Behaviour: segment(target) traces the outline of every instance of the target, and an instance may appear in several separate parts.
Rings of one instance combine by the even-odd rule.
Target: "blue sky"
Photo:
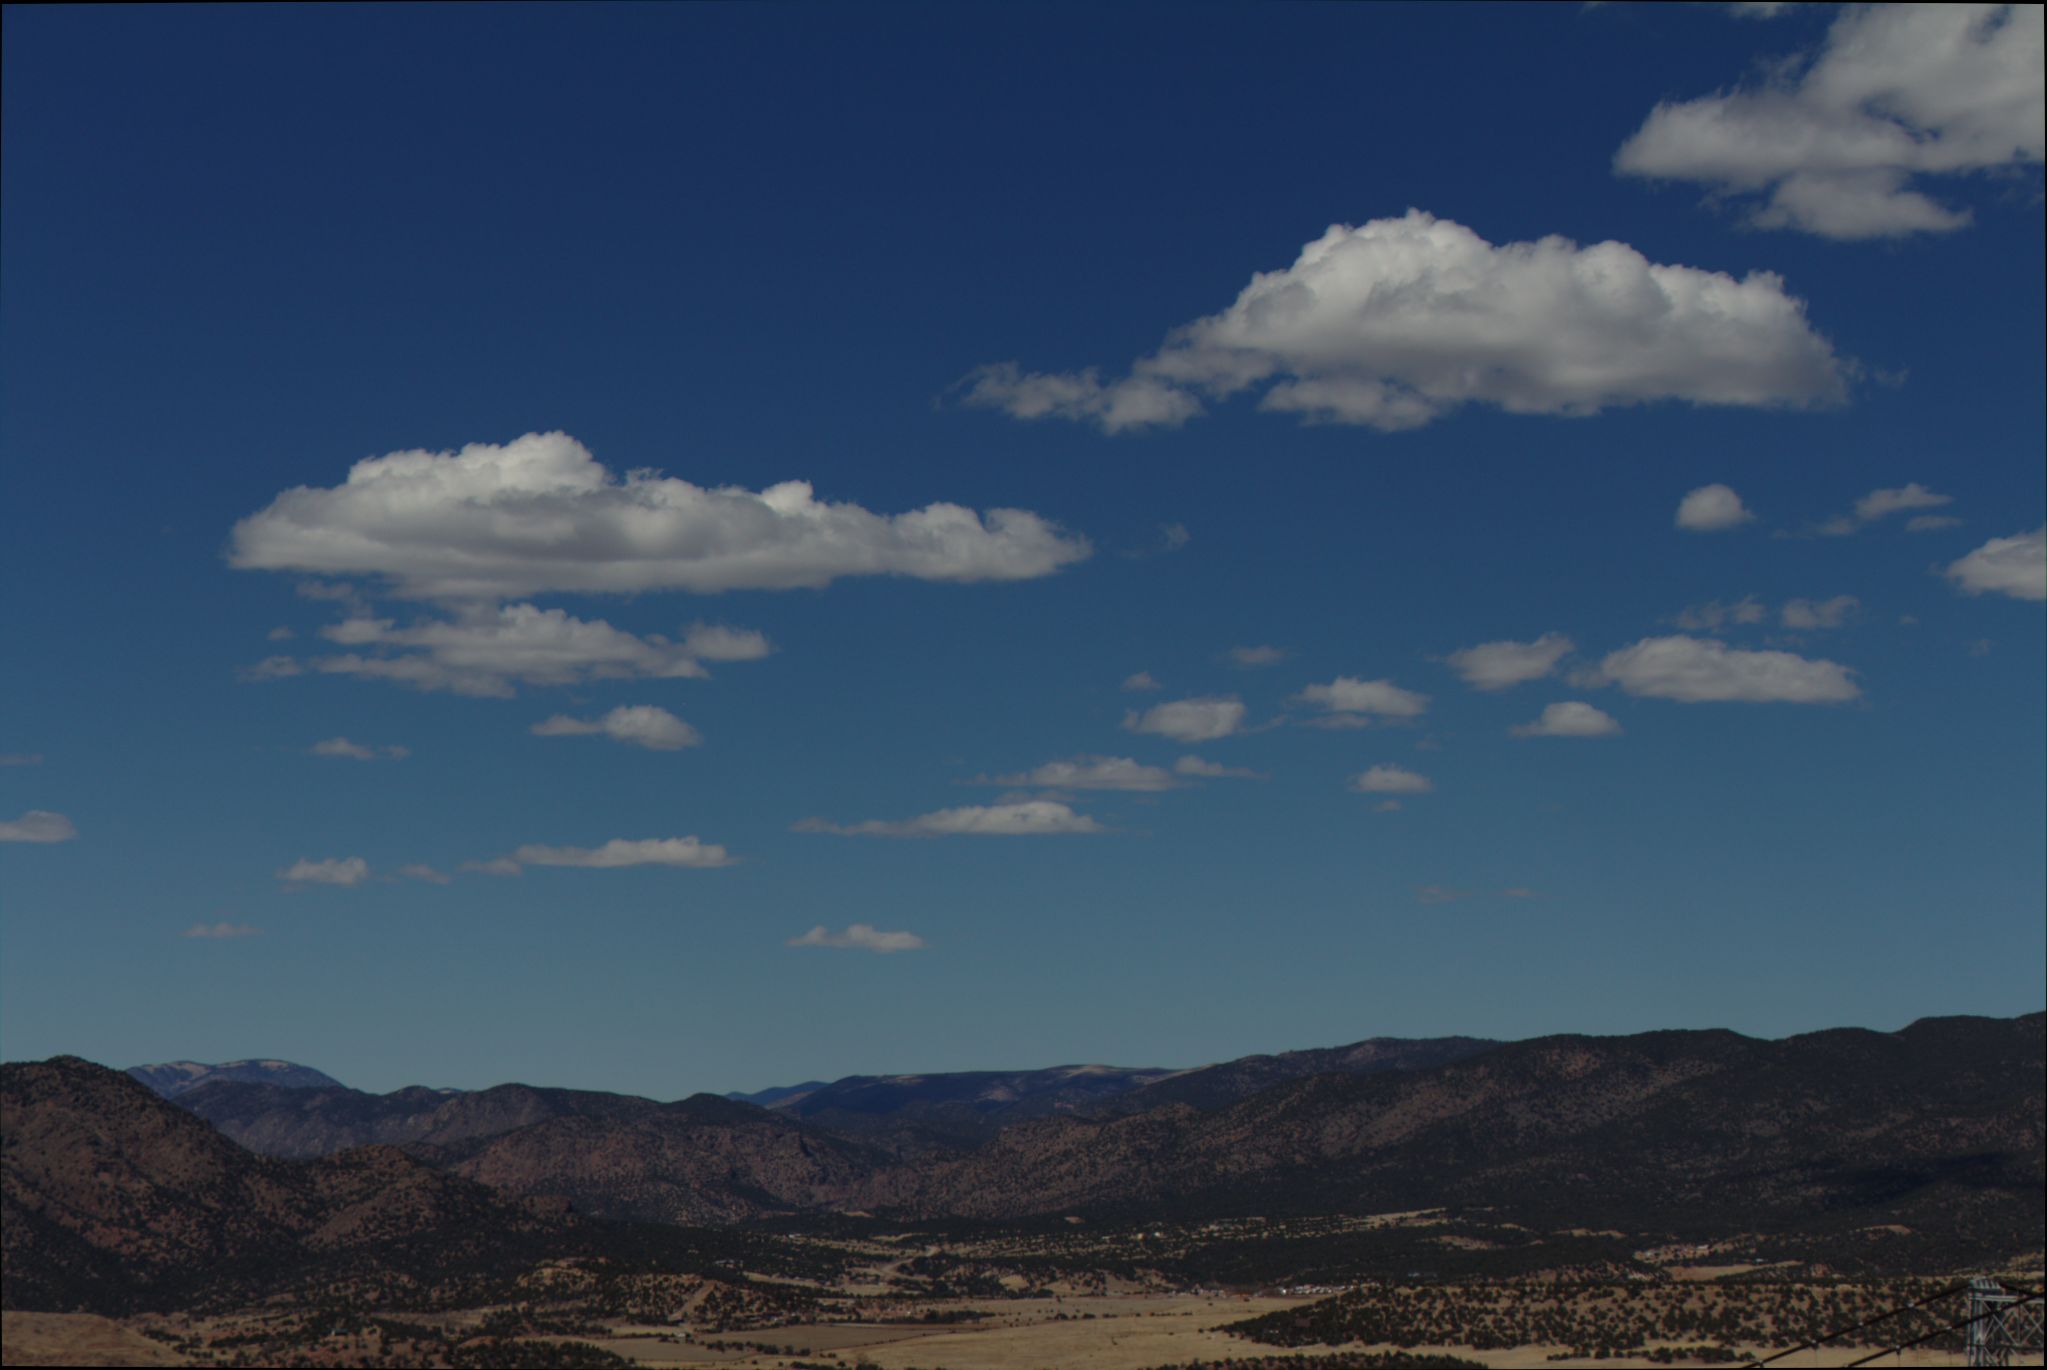
[[[5,41],[0,596],[0,1022],[10,1060],[69,1051],[111,1063],[283,1055],[370,1089],[525,1080],[673,1096],[843,1074],[1104,1061],[1174,1065],[1380,1036],[1722,1027],[1760,1034],[2042,1007],[2043,811],[2041,28],[2038,8],[1633,7],[529,7],[13,8]]]

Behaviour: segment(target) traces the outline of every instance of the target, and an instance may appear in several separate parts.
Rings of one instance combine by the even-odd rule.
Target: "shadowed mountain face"
[[[107,1311],[180,1301],[202,1285],[246,1273],[274,1278],[329,1258],[439,1241],[443,1260],[462,1248],[487,1248],[516,1235],[565,1224],[557,1204],[555,1217],[382,1146],[362,1149],[314,1162],[296,1164],[253,1155],[126,1075],[73,1058],[0,1067],[0,1203],[4,1203],[4,1302],[10,1307]]]
[[[163,1097],[174,1098],[186,1092],[217,1081],[227,1081],[275,1085],[290,1088],[339,1087],[339,1082],[317,1070],[290,1062],[272,1059],[251,1059],[210,1065],[191,1061],[181,1061],[131,1067],[125,1072]]]
[[[1111,1120],[1062,1119],[1018,1125],[972,1155],[928,1168],[891,1198],[918,1211],[993,1216],[1045,1211],[1366,1212],[1455,1204],[1491,1207],[1527,1221],[1630,1229],[1765,1231],[1837,1219],[2037,1232],[2043,1213],[2043,1015],[2013,1020],[1927,1019],[1895,1035],[1844,1029],[1770,1043],[1723,1032],[1667,1032],[1620,1038],[1553,1037],[1523,1042],[1434,1069],[1371,1075],[1318,1075],[1280,1086],[1210,1114],[1180,1104]]]

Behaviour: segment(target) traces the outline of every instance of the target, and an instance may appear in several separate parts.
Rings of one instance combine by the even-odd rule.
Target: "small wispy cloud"
[[[395,744],[376,746],[359,745],[342,736],[338,736],[315,743],[309,750],[312,755],[334,758],[343,758],[361,761],[404,759],[410,755],[409,748]]]
[[[2035,531],[2009,537],[1993,538],[1947,567],[1943,574],[1962,591],[1972,595],[1994,593],[2031,601],[2047,600],[2047,525]]]
[[[347,887],[357,885],[368,879],[371,873],[368,863],[358,855],[345,858],[334,858],[315,860],[303,858],[276,873],[278,878],[292,884],[320,884]]]
[[[1616,735],[1623,730],[1614,718],[1592,705],[1578,701],[1563,701],[1548,705],[1537,719],[1529,723],[1515,726],[1509,730],[1512,736],[1525,738],[1540,737],[1589,738]]]
[[[1133,711],[1126,714],[1122,727],[1129,731],[1164,736],[1186,744],[1214,740],[1231,735],[1240,729],[1246,712],[1244,704],[1236,697],[1204,696],[1163,703],[1141,713]]]
[[[1754,521],[1757,516],[1744,505],[1739,495],[1728,485],[1716,483],[1694,489],[1684,496],[1675,515],[1675,526],[1686,531],[1699,532],[1726,531]]]
[[[1823,601],[1799,598],[1788,601],[1780,608],[1780,622],[1785,628],[1802,631],[1839,628],[1851,619],[1860,608],[1860,601],[1852,595],[1839,595]]]
[[[1230,648],[1226,655],[1229,661],[1238,668],[1253,669],[1273,665],[1286,660],[1290,653],[1285,649],[1271,645],[1241,645]]]
[[[1549,632],[1530,642],[1507,640],[1484,643],[1450,653],[1444,659],[1469,686],[1484,691],[1495,691],[1548,676],[1554,672],[1560,660],[1574,649],[1574,642],[1562,633]]]
[[[1953,496],[1937,493],[1916,482],[1901,487],[1876,489],[1858,499],[1850,512],[1827,520],[1812,530],[1822,536],[1849,536],[1896,513],[1947,506],[1953,502]],[[1915,529],[1912,525],[1932,516],[1922,516],[1907,523],[1907,531],[1926,531],[1928,527],[1947,526],[1960,521],[1951,518]]]
[[[1310,684],[1294,697],[1295,702],[1319,706],[1328,717],[1349,716],[1361,721],[1370,717],[1405,719],[1417,717],[1425,711],[1430,699],[1428,695],[1398,687],[1388,679],[1368,680],[1341,676],[1325,684]]]
[[[640,705],[615,707],[600,718],[585,720],[558,714],[532,726],[530,733],[544,737],[605,734],[613,740],[654,750],[677,750],[699,745],[702,739],[697,730],[667,710],[657,706]]]
[[[451,884],[452,877],[427,864],[421,863],[410,863],[399,868],[398,875],[408,879],[439,885]]]
[[[695,868],[714,868],[733,864],[736,860],[723,845],[705,843],[693,836],[645,839],[613,839],[596,848],[534,844],[520,845],[506,860],[519,865],[600,869],[611,869],[646,865]]]
[[[0,821],[0,842],[11,843],[50,844],[75,840],[80,834],[70,818],[61,813],[41,810],[29,810],[16,820]]]
[[[1147,671],[1139,671],[1125,678],[1121,686],[1124,691],[1141,692],[1155,691],[1162,688],[1161,683]]]
[[[1434,786],[1428,778],[1418,773],[1391,763],[1380,763],[1351,778],[1349,785],[1355,792],[1386,794],[1417,794],[1431,792]]]
[[[862,950],[884,954],[924,949],[927,944],[920,936],[907,931],[882,931],[870,924],[857,922],[836,933],[822,924],[816,925],[804,934],[787,940],[785,945],[792,947],[812,947]]]
[[[1027,836],[1092,834],[1106,831],[1093,817],[1076,812],[1067,804],[1049,800],[1025,800],[982,806],[963,806],[940,810],[903,820],[871,820],[850,824],[840,824],[817,818],[805,819],[792,826],[794,831],[850,836],[907,837],[972,836]]]
[[[974,783],[1023,788],[1136,791],[1145,792],[1177,788],[1181,783],[1173,773],[1162,768],[1143,764],[1130,757],[1084,755],[1073,758],[1048,762],[1029,771],[993,777],[978,778]]]
[[[1269,779],[1268,775],[1250,768],[1229,766],[1209,761],[1194,755],[1186,755],[1179,758],[1173,769],[1178,775],[1195,778],[1227,778],[1260,780]]]
[[[41,753],[9,753],[0,755],[0,767],[32,766],[42,764],[44,758]]]
[[[181,937],[191,939],[229,939],[263,935],[263,930],[250,924],[225,921],[211,923],[196,923],[182,932]]]

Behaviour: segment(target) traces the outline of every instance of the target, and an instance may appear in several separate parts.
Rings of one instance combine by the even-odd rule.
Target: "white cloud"
[[[2032,532],[1993,539],[1949,565],[1943,573],[1968,594],[1998,593],[2021,599],[2036,601],[2047,600],[2047,526]]]
[[[1732,649],[1718,640],[1678,636],[1648,638],[1607,655],[1586,683],[1616,684],[1632,695],[1690,702],[1759,702],[1834,703],[1860,697],[1851,669],[1831,661],[1804,658],[1788,652]]]
[[[1788,601],[1780,609],[1780,622],[1786,628],[1797,630],[1830,629],[1840,627],[1860,609],[1860,602],[1855,596],[1839,595],[1824,601],[1817,601],[1801,598]]]
[[[1319,706],[1333,714],[1368,715],[1401,718],[1416,717],[1425,712],[1430,696],[1395,686],[1388,678],[1368,681],[1340,676],[1327,684],[1310,684],[1295,696],[1295,701]]]
[[[1067,804],[1045,800],[1026,800],[983,806],[967,806],[945,809],[899,821],[870,820],[844,826],[819,819],[806,819],[794,825],[794,830],[850,836],[917,837],[954,836],[1019,836],[1089,834],[1105,831],[1092,817],[1074,812]]]
[[[866,923],[853,923],[841,932],[831,932],[824,924],[817,925],[799,937],[788,939],[785,945],[792,947],[818,947],[865,950],[884,954],[923,949],[927,945],[921,937],[906,931],[882,931]]]
[[[1239,646],[1231,648],[1227,654],[1233,664],[1242,668],[1255,668],[1276,664],[1286,659],[1289,654],[1285,649],[1269,645]]]
[[[1148,671],[1140,671],[1125,678],[1121,686],[1122,690],[1134,692],[1147,692],[1162,689],[1161,684]]]
[[[1201,778],[1231,778],[1264,780],[1270,777],[1262,773],[1246,767],[1234,767],[1212,762],[1193,755],[1185,755],[1178,759],[1174,767],[1175,773],[1182,776]]]
[[[401,745],[391,744],[375,747],[357,744],[344,737],[338,736],[315,743],[309,750],[311,754],[318,756],[370,761],[378,759],[404,759],[410,755],[409,749]]]
[[[80,836],[71,819],[61,813],[39,810],[28,810],[17,820],[0,821],[0,843],[52,844],[73,840]]]
[[[647,865],[698,868],[713,868],[731,865],[735,860],[722,845],[704,843],[694,836],[645,839],[613,839],[596,848],[527,844],[519,847],[505,860],[522,865],[608,869]],[[488,869],[492,863],[486,863],[477,869]]]
[[[1674,616],[1676,625],[1689,631],[1717,632],[1725,625],[1752,625],[1764,622],[1768,619],[1768,608],[1751,595],[1727,605],[1717,601],[1688,607]]]
[[[1846,239],[1951,231],[1970,222],[1970,214],[1944,206],[1913,186],[1913,179],[2040,164],[2043,158],[2042,19],[2038,5],[1897,4],[1850,7],[1841,12],[1817,57],[1779,65],[1771,78],[1751,89],[1658,106],[1614,158],[1619,173],[1701,183],[1714,193],[1746,197],[1752,224]]]
[[[1481,690],[1497,690],[1551,675],[1559,661],[1574,648],[1571,638],[1550,631],[1532,642],[1506,640],[1485,643],[1451,653],[1444,659],[1469,685]]]
[[[1391,763],[1380,763],[1351,778],[1349,785],[1352,790],[1363,793],[1396,794],[1414,794],[1430,792],[1433,788],[1432,782],[1423,775]]]
[[[1917,533],[1935,531],[1958,526],[1964,521],[1957,517],[1945,515],[1919,515],[1908,520],[1905,525],[1907,533]]]
[[[289,882],[303,884],[325,884],[347,887],[361,883],[369,877],[370,869],[366,861],[357,855],[346,858],[330,858],[316,861],[302,858],[290,866],[277,872],[277,878]]]
[[[1576,701],[1550,703],[1535,721],[1510,728],[1511,735],[1518,737],[1553,737],[1584,738],[1614,735],[1622,731],[1621,725],[1605,712],[1587,703]]]
[[[1739,280],[1724,273],[1652,263],[1627,244],[1609,241],[1585,247],[1559,237],[1495,246],[1461,225],[1412,209],[1404,217],[1331,227],[1285,269],[1257,273],[1229,308],[1171,331],[1159,351],[1136,362],[1130,379],[1104,384],[1093,373],[1025,374],[1010,363],[976,372],[967,399],[1023,417],[1054,416],[1097,423],[1111,433],[1147,423],[1178,424],[1200,410],[1196,395],[1224,398],[1263,385],[1260,407],[1316,421],[1363,424],[1386,430],[1417,427],[1469,402],[1525,414],[1588,415],[1612,406],[1675,400],[1704,405],[1805,406],[1839,401],[1846,395],[1841,365],[1776,275],[1759,271]]]
[[[261,935],[262,929],[243,923],[236,923],[222,920],[212,923],[196,923],[182,932],[181,937],[191,939],[229,939]]]
[[[452,877],[425,863],[411,863],[400,867],[398,874],[403,877],[428,883],[442,885],[450,884]]]
[[[667,710],[656,706],[617,706],[599,719],[585,720],[558,714],[532,726],[530,730],[536,736],[563,736],[603,734],[615,740],[654,750],[675,750],[699,745],[701,737],[697,730]]]
[[[1745,507],[1737,492],[1725,484],[1714,483],[1694,489],[1685,495],[1681,501],[1675,517],[1675,527],[1696,532],[1724,531],[1754,521],[1755,514]]]
[[[1031,771],[998,777],[981,782],[1007,786],[1091,790],[1158,791],[1179,787],[1179,782],[1172,773],[1162,768],[1142,764],[1131,758],[1089,755],[1045,763]]]
[[[645,469],[617,477],[568,434],[527,434],[505,445],[472,444],[456,452],[402,451],[358,461],[340,487],[294,487],[234,527],[230,560],[237,568],[380,576],[405,597],[486,602],[550,592],[720,591],[824,586],[840,576],[893,575],[940,581],[1017,580],[1047,575],[1090,554],[1088,544],[1027,511],[995,508],[984,514],[943,502],[893,516],[815,498],[810,484],[793,480],[757,492],[734,487],[704,488]]]
[[[1245,714],[1245,707],[1237,697],[1210,697],[1191,698],[1159,704],[1141,714],[1134,711],[1127,712],[1122,726],[1130,731],[1165,736],[1181,742],[1194,743],[1219,739],[1239,731]]]

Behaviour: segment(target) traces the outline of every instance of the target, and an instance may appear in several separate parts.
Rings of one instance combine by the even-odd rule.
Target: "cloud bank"
[[[982,368],[965,380],[965,401],[1024,419],[1055,417],[1092,423],[1110,433],[1185,422],[1201,411],[1201,398],[1223,399],[1260,386],[1259,407],[1314,422],[1358,424],[1389,430],[1419,427],[1465,404],[1486,404],[1519,414],[1588,415],[1609,407],[1674,400],[1703,405],[1798,407],[1839,402],[1846,394],[1842,364],[1776,275],[1758,271],[1743,277],[1650,261],[1630,246],[1612,241],[1583,246],[1559,237],[1496,246],[1460,224],[1411,209],[1405,216],[1331,227],[1284,270],[1257,273],[1227,309],[1177,328],[1123,380],[1102,382],[1095,372],[1027,373],[1012,362]]]
[[[506,445],[472,444],[454,452],[402,451],[358,461],[339,487],[294,487],[234,526],[229,559],[236,568],[382,578],[402,597],[454,602],[514,600],[548,592],[617,593],[823,587],[839,577],[881,575],[954,582],[1018,580],[1048,575],[1089,555],[1090,545],[1027,510],[993,509],[984,514],[945,502],[894,515],[877,514],[853,504],[820,501],[806,482],[790,481],[757,492],[735,487],[705,488],[646,469],[615,476],[572,436],[552,432],[528,434]]]

